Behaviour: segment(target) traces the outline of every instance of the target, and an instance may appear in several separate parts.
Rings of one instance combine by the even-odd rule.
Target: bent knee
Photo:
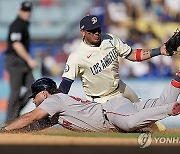
[[[133,131],[137,129],[137,125],[131,120],[130,120],[126,122],[126,129],[125,127],[126,131]]]

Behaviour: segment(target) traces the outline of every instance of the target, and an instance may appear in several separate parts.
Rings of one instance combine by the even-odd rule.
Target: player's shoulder
[[[73,61],[71,60],[76,61],[79,59],[79,55],[77,51],[72,52],[69,56],[68,59],[69,60]]]
[[[78,54],[76,53],[80,52],[80,48],[81,49],[83,45],[83,41],[82,41],[77,45],[76,46],[70,54],[71,55]]]
[[[105,33],[101,35],[102,43],[101,44],[105,45],[106,43],[109,44],[109,42],[114,43],[112,44],[116,44],[118,40],[118,39],[115,35],[107,33]]]
[[[60,92],[52,95],[50,96],[58,97],[62,97],[68,95]]]
[[[89,50],[90,46],[88,45],[82,40],[78,47],[76,48],[75,52],[83,54],[81,53],[85,53],[82,51],[86,51]]]
[[[23,25],[22,23],[21,25],[17,19],[13,21],[10,25],[10,30],[13,31],[17,31],[21,32],[23,29]]]
[[[63,103],[65,99],[66,100],[71,99],[69,95],[67,94],[62,93],[59,93],[51,95],[55,100],[56,98],[58,102],[59,101],[61,100]]]
[[[101,39],[105,40],[106,39],[113,39],[113,35],[108,33],[105,33],[101,34]]]
[[[111,40],[112,41],[118,39],[118,37],[112,34],[106,33],[105,33],[101,35],[102,40]]]
[[[81,42],[76,48],[69,56],[69,57],[77,59],[81,58],[83,55],[87,53],[88,50],[89,52],[89,49],[86,44],[82,41]]]
[[[53,101],[57,100],[57,101],[62,98],[67,97],[69,95],[62,93],[58,93],[51,95],[45,100],[48,101],[53,100]]]

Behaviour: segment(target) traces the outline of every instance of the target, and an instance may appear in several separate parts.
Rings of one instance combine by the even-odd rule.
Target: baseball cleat
[[[153,132],[151,133],[156,132],[165,132],[167,128],[166,127],[165,125],[158,121],[154,122],[156,123],[153,123],[150,125],[144,128],[144,130],[148,132]]]
[[[167,129],[165,125],[158,121],[157,120],[154,124],[156,125],[158,131],[161,132],[167,131],[165,130]]]
[[[151,128],[151,132],[163,132],[167,130],[165,129],[167,129],[165,125],[158,121],[157,121],[151,125],[150,128]]]
[[[180,114],[180,102],[177,102],[173,105],[172,110],[172,114],[170,115],[176,115]]]

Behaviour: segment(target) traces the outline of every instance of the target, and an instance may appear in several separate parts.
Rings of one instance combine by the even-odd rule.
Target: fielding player
[[[132,102],[139,102],[139,99],[133,90],[126,84],[121,80],[118,71],[119,67],[119,63],[118,58],[123,58],[132,61],[143,61],[159,55],[173,55],[173,50],[171,53],[167,52],[165,45],[154,49],[144,50],[146,49],[133,49],[117,37],[113,35],[109,34],[101,34],[101,25],[99,20],[97,16],[90,15],[84,17],[80,22],[80,28],[83,38],[81,43],[73,53],[69,57],[64,72],[62,81],[59,88],[63,93],[68,94],[71,86],[75,79],[78,75],[82,81],[83,86],[86,96],[87,100],[91,101],[95,101],[101,103],[105,102],[111,98],[114,98],[120,96],[127,98]],[[164,130],[166,128],[162,124],[158,123],[157,127],[160,127],[160,130]]]
[[[164,89],[159,98],[145,100],[138,103],[133,103],[129,100],[123,97],[117,97],[109,100],[105,103],[101,103],[85,101],[62,93],[57,89],[56,84],[52,79],[48,78],[42,78],[35,81],[31,86],[32,94],[33,101],[37,108],[30,112],[23,115],[10,124],[6,126],[1,128],[1,132],[5,132],[22,129],[37,121],[45,118],[49,118],[49,120],[43,121],[47,123],[47,127],[58,123],[64,127],[71,130],[78,131],[95,131],[105,132],[113,129],[117,131],[121,130],[129,132],[137,130],[147,126],[153,122],[170,116],[174,116],[180,114],[180,102],[176,102],[180,93],[180,71]],[[45,123],[42,128],[45,128]]]
[[[60,89],[61,89],[63,93],[68,93],[72,84],[76,77],[80,77],[82,81],[84,90],[86,94],[87,100],[103,103],[107,100],[121,95],[133,102],[138,102],[139,100],[137,96],[120,78],[119,73],[118,75],[119,63],[118,58],[123,58],[132,61],[141,61],[149,59],[155,56],[162,55],[168,55],[168,54],[164,45],[158,48],[152,49],[133,49],[121,40],[115,36],[110,34],[101,34],[101,25],[99,19],[95,16],[91,15],[89,16],[85,16],[80,22],[80,27],[83,37],[82,41],[75,51],[69,56],[63,76],[63,79],[60,85]]]

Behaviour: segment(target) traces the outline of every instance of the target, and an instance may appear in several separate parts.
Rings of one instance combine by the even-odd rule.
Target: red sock
[[[175,77],[171,82],[172,85],[177,88],[180,88],[180,72],[178,72]]]
[[[175,81],[177,80],[172,80],[171,83],[174,87],[179,88],[180,88],[180,82]]]

